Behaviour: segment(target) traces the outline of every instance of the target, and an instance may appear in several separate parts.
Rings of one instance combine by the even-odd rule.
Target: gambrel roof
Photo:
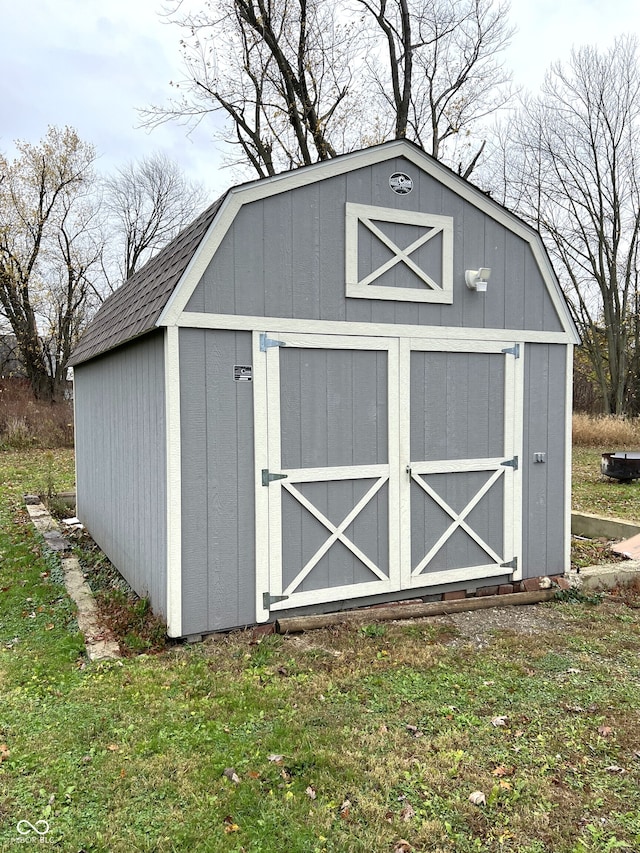
[[[130,278],[104,302],[73,352],[69,365],[73,366],[88,360],[142,335],[154,328],[162,311],[191,260],[224,200],[223,196],[210,206],[165,247]]]
[[[579,343],[579,338],[548,256],[538,232],[472,184],[407,140],[395,140],[291,171],[231,188],[133,276],[103,304],[77,346],[69,363],[71,367],[89,360],[160,327],[175,324],[226,233],[243,205],[338,175],[343,175],[365,166],[403,157],[431,175],[483,212],[523,238],[531,247],[569,343]]]

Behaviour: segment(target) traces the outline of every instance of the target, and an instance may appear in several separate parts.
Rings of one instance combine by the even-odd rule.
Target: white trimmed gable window
[[[448,304],[453,303],[453,221],[451,217],[351,203],[346,203],[346,296],[350,297]]]

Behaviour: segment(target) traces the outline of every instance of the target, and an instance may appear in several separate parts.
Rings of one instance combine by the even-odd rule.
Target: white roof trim
[[[167,326],[176,324],[204,273],[241,207],[245,204],[285,192],[361,168],[402,156],[528,243],[531,248],[569,343],[580,343],[580,339],[540,236],[534,229],[475,187],[411,143],[401,140],[395,140],[375,147],[355,152],[278,175],[239,186],[230,190],[157,321],[156,326]]]

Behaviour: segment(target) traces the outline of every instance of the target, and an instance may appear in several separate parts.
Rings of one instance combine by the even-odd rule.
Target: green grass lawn
[[[573,447],[572,507],[574,510],[593,513],[605,516],[617,517],[640,522],[640,480],[629,483],[623,483],[604,477],[600,472],[601,450],[587,447]]]
[[[297,638],[267,637],[255,642],[249,632],[239,632],[204,643],[108,663],[88,664],[55,559],[47,558],[21,510],[22,492],[69,488],[74,478],[71,452],[0,453],[0,789],[0,850],[13,851],[36,836],[21,820],[49,833],[41,837],[60,851],[155,851],[283,853],[391,853],[404,838],[412,850],[444,853],[588,853],[640,849],[640,610],[608,602],[595,607],[576,600],[538,606],[562,620],[563,628],[525,636],[514,631],[495,631],[488,646],[478,647],[429,620],[320,631]],[[481,791],[478,805],[468,798]]]

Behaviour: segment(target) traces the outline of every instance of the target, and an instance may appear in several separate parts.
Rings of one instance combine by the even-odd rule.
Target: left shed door
[[[257,618],[264,621],[272,611],[382,593],[399,589],[400,575],[397,515],[399,503],[398,380],[398,342],[390,339],[326,335],[303,335],[271,332],[261,336],[256,333],[254,342],[256,458],[257,587]]]

